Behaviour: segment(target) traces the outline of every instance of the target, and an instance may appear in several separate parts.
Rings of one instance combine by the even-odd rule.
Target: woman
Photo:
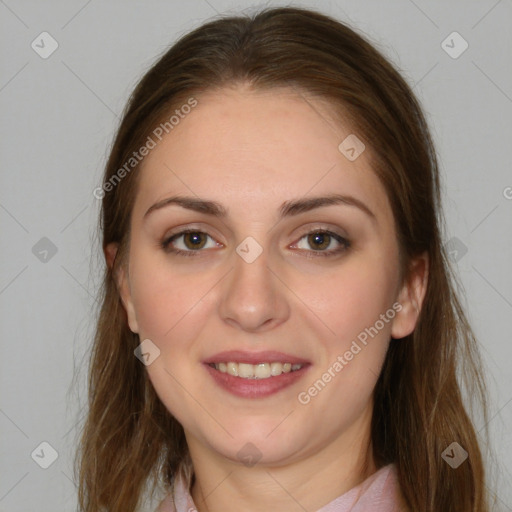
[[[90,368],[90,408],[80,447],[80,509],[128,511],[143,505],[146,482],[160,476],[168,494],[158,509],[162,511],[291,510],[351,511],[386,510],[482,512],[488,510],[482,458],[476,434],[464,404],[456,374],[463,357],[468,385],[485,406],[484,386],[474,337],[454,292],[449,266],[441,242],[442,216],[436,155],[421,108],[403,78],[375,48],[345,25],[316,12],[294,8],[267,9],[252,17],[215,19],[181,38],[145,75],[131,96],[112,149],[101,188],[103,245],[106,261],[103,301]]]

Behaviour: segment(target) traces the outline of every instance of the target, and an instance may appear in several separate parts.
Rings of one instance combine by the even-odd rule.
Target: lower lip
[[[299,369],[291,372],[263,379],[249,379],[237,377],[219,371],[207,364],[204,364],[207,370],[218,385],[235,396],[246,398],[262,398],[270,396],[290,386],[303,377],[307,371],[310,365],[306,365]]]

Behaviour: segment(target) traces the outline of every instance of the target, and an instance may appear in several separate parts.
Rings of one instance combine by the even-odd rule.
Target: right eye
[[[202,250],[200,249],[210,249],[218,246],[219,244],[212,239],[209,235],[203,232],[195,230],[184,230],[169,237],[163,240],[161,243],[162,248],[167,252],[189,256],[194,256]],[[212,240],[208,247],[208,239]]]

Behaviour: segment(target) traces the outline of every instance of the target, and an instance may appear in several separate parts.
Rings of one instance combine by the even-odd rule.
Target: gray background
[[[0,296],[2,344],[0,413],[1,449],[0,512],[76,510],[76,494],[72,465],[78,427],[86,404],[85,363],[94,327],[95,301],[101,259],[95,230],[99,204],[91,192],[98,186],[110,143],[129,92],[148,67],[178,37],[216,14],[255,9],[255,2],[214,0],[126,2],[119,1],[28,1],[0,0],[1,73],[0,78],[0,142],[1,158],[0,214],[1,238]],[[512,5],[510,0],[450,1],[393,0],[388,2],[341,0],[293,3],[318,9],[348,23],[368,36],[401,70],[425,108],[437,145],[443,176],[448,233],[460,279],[466,291],[465,303],[483,351],[491,396],[491,433],[497,459],[489,464],[501,510],[512,511],[512,341],[510,333],[512,325],[512,177],[510,151],[512,136]],[[454,59],[440,45],[455,30],[469,43],[469,49]],[[45,30],[60,46],[45,60],[30,45]],[[38,448],[44,440],[58,452],[58,458],[47,470],[40,467],[51,450]],[[461,41],[453,41],[454,51],[461,48]]]

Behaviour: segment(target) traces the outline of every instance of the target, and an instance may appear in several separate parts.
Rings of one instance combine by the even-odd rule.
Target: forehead
[[[171,194],[181,193],[228,203],[228,208],[261,208],[293,198],[328,193],[349,193],[362,200],[376,212],[389,207],[384,189],[371,168],[369,160],[370,148],[366,142],[366,148],[354,161],[350,161],[338,147],[344,140],[355,135],[348,123],[336,121],[332,117],[333,106],[327,102],[287,88],[254,91],[245,85],[206,92],[194,97],[198,104],[181,119],[144,159],[139,170],[141,174],[135,208],[142,209]]]

